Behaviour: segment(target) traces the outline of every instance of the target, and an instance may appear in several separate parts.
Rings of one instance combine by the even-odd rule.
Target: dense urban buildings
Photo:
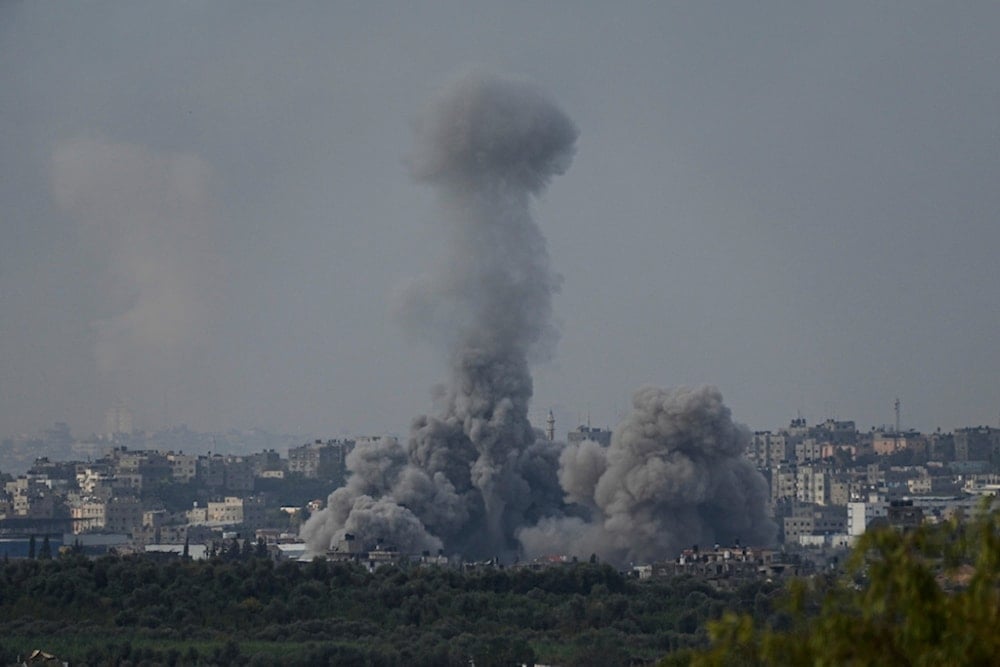
[[[36,438],[6,439],[3,444],[4,471],[0,493],[0,536],[48,535],[63,546],[77,542],[93,550],[176,550],[195,544],[198,554],[208,554],[227,539],[262,540],[276,556],[297,557],[303,550],[294,545],[302,518],[323,506],[327,494],[345,481],[347,456],[358,443],[369,443],[377,438],[316,439],[305,443],[260,433],[204,435],[180,429],[151,434],[134,431],[126,407],[118,404],[108,412],[109,433],[83,442],[73,437],[67,424],[58,423]],[[853,421],[827,420],[813,425],[798,417],[783,428],[752,433],[745,455],[768,481],[771,512],[780,530],[777,545],[694,545],[682,554],[662,554],[662,562],[637,566],[636,575],[686,572],[721,578],[745,577],[752,573],[797,572],[847,548],[872,525],[889,524],[903,530],[924,521],[939,521],[978,510],[983,496],[995,496],[1000,490],[1000,429],[988,426],[961,428],[949,433],[883,428],[859,431]],[[391,545],[346,544],[335,557],[351,557],[364,551],[374,562],[400,556]],[[567,442],[591,441],[609,447],[612,432],[583,424],[567,433]],[[9,467],[32,452],[42,452],[22,471]],[[551,419],[542,432],[547,440],[556,437]],[[249,453],[246,444],[280,445]],[[566,558],[587,554],[561,554]]]

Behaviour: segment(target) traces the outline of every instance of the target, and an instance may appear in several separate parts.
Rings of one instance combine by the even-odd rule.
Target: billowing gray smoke
[[[759,545],[772,543],[777,528],[766,512],[768,490],[765,480],[742,455],[751,436],[745,426],[733,422],[718,390],[712,387],[684,388],[668,391],[647,386],[634,394],[632,412],[617,426],[607,449],[592,441],[566,446],[560,457],[559,480],[568,502],[588,508],[587,517],[545,517],[537,525],[520,530],[518,535],[528,556],[549,553],[595,554],[613,562],[645,562],[676,554],[680,548],[694,544],[735,543]]]
[[[578,131],[566,115],[531,85],[471,71],[443,91],[417,128],[418,147],[410,162],[414,177],[439,188],[451,248],[439,273],[410,287],[404,298],[404,309],[412,327],[443,337],[450,353],[451,378],[438,397],[440,414],[415,418],[406,448],[389,443],[354,450],[347,461],[351,475],[346,486],[331,494],[328,508],[310,518],[302,531],[312,550],[321,551],[351,535],[358,541],[374,542],[380,537],[406,550],[445,548],[472,556],[507,554],[517,547],[513,531],[529,517],[540,517],[549,510],[538,503],[560,504],[555,473],[558,452],[551,443],[539,443],[527,416],[532,390],[528,361],[546,355],[555,336],[551,320],[551,300],[559,279],[551,270],[544,239],[531,215],[530,201],[554,176],[566,170],[572,157]],[[551,493],[533,492],[546,486]]]
[[[715,389],[680,390],[671,394],[648,388],[636,394],[634,412],[620,425],[608,450],[590,441],[572,447],[549,442],[537,435],[527,417],[533,387],[528,363],[549,354],[556,335],[551,322],[551,303],[559,278],[551,271],[544,239],[530,213],[531,198],[570,165],[577,133],[573,123],[533,86],[472,71],[445,88],[417,129],[418,148],[410,163],[414,176],[439,190],[450,245],[440,272],[408,288],[402,300],[409,327],[443,339],[450,355],[450,378],[437,394],[437,415],[416,417],[406,445],[389,440],[359,445],[347,458],[349,479],[305,525],[302,532],[313,554],[347,545],[348,536],[362,546],[382,540],[408,552],[442,549],[468,557],[595,553],[612,562],[669,557],[684,543],[736,538],[759,544],[773,539],[774,527],[765,514],[766,482],[741,456],[747,441],[747,430],[734,424]]]

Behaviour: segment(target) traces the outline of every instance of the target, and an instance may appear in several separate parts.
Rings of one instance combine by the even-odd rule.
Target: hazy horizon
[[[4,3],[0,8],[0,197],[0,436],[35,432],[65,420],[77,435],[103,431],[104,411],[121,398],[146,430],[184,423],[201,432],[249,427],[326,437],[407,432],[412,418],[431,409],[434,387],[447,377],[443,351],[410,334],[399,296],[442,258],[435,197],[409,175],[413,123],[436,88],[475,63],[535,84],[567,111],[581,131],[572,169],[553,183],[533,212],[561,284],[551,303],[559,333],[550,360],[534,364],[531,420],[539,427],[552,408],[560,434],[589,418],[594,426],[615,426],[640,386],[716,385],[738,421],[757,429],[778,429],[794,417],[853,419],[860,429],[893,422],[893,399],[902,402],[902,425],[926,431],[989,424],[1000,419],[1000,267],[1000,178],[999,6],[990,3],[802,6],[798,3],[584,6],[575,3],[257,4],[219,3]]]

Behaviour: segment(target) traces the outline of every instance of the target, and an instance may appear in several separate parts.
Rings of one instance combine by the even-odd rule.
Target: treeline
[[[755,581],[733,592],[719,592],[697,579],[681,579],[638,582],[603,564],[583,563],[535,571],[487,569],[464,573],[454,569],[422,566],[382,567],[372,573],[357,565],[317,560],[307,564],[273,561],[261,557],[159,562],[144,556],[88,558],[72,554],[51,559],[10,561],[0,565],[0,665],[39,647],[75,665],[469,665],[471,660],[478,666],[546,663],[612,666],[651,662],[676,650],[707,645],[706,622],[726,613],[768,615],[776,592],[774,585]]]
[[[721,620],[709,622],[712,648],[662,660],[661,665],[686,664],[709,667],[860,665],[864,666],[901,665],[994,666],[1000,663],[1000,527],[1000,511],[990,511],[991,501],[985,499],[978,512],[969,519],[955,515],[949,520],[900,532],[888,527],[869,531],[860,538],[843,572],[793,582],[777,602],[778,615],[765,617],[727,612]]]

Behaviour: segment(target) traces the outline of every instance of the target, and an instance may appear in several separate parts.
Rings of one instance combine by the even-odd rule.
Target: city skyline
[[[215,433],[237,433],[241,431],[268,430],[258,426],[243,426],[231,425],[209,431],[199,431],[182,422],[166,423],[155,426],[137,424],[132,421],[133,410],[124,401],[118,400],[104,412],[103,429],[92,430],[78,429],[64,419],[52,418],[41,428],[33,432],[0,433],[1,438],[33,438],[46,435],[57,427],[66,427],[76,440],[96,437],[111,440],[118,436],[147,435],[184,429],[200,435]],[[1000,428],[1000,421],[963,424],[947,429],[939,427],[923,430],[907,424],[902,418],[898,428],[892,419],[876,423],[860,423],[849,415],[827,416],[810,419],[798,413],[777,424],[751,424],[735,420],[749,429],[751,433],[778,431],[795,425],[800,422],[811,427],[833,422],[854,424],[857,432],[910,433],[927,434],[974,428]],[[613,432],[620,420],[600,424],[583,411],[577,417],[564,415],[560,419],[553,410],[536,410],[530,412],[532,426],[542,437],[560,442],[574,442],[574,436],[592,430],[596,432]],[[296,433],[273,431],[269,435],[306,439],[370,438],[375,437],[405,438],[407,433],[377,428],[370,431],[356,432],[338,429],[327,432],[308,432]],[[111,427],[111,423],[128,426]],[[555,437],[549,438],[550,428]]]

